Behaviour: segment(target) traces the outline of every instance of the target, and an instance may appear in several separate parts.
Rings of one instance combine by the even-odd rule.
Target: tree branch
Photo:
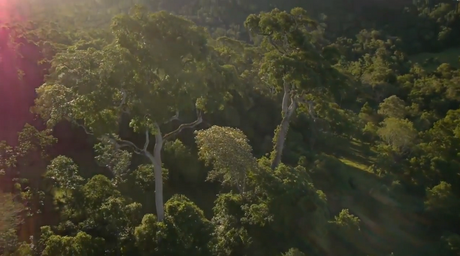
[[[197,118],[194,122],[183,124],[182,124],[175,130],[163,136],[163,140],[167,140],[175,136],[181,132],[182,130],[190,128],[193,128],[202,123],[203,119],[202,118],[202,114],[198,109],[197,112]]]
[[[290,89],[288,84],[285,80],[283,83],[284,92],[282,102],[282,112],[284,116],[286,116],[288,112],[289,99],[291,93],[291,89]]]
[[[141,155],[146,155],[147,150],[150,143],[150,135],[148,130],[146,130],[145,133],[145,140],[144,145],[142,149],[137,146],[132,142],[130,141],[112,138],[108,138],[113,142],[117,144],[119,148],[128,147],[132,148],[135,153]]]
[[[272,38],[273,32],[271,33],[255,33],[261,36],[266,36],[264,37],[268,38],[269,43],[279,52],[283,54],[286,54],[286,52],[282,49],[274,42]]]
[[[122,99],[118,107],[121,108],[122,108],[122,107],[126,102],[127,95],[124,89],[119,90],[121,91],[122,95]]]
[[[288,109],[287,108],[286,114],[286,116],[289,120],[297,108],[298,104],[298,98],[292,95],[290,101],[291,99],[291,102]]]
[[[144,145],[143,150],[145,152],[146,152],[149,144],[150,143],[149,140],[149,132],[147,129],[145,132],[145,138],[146,136]]]
[[[179,112],[180,111],[176,110],[176,114],[169,119],[168,121],[164,122],[164,124],[170,123],[171,122],[175,120],[179,120]]]
[[[130,114],[130,112],[125,105],[126,105],[127,98],[127,94],[125,90],[124,89],[120,89],[122,95],[122,99],[119,105],[118,104],[118,109],[120,109],[122,114],[123,113]],[[121,116],[120,117],[121,119]]]
[[[314,114],[314,102],[309,100],[303,99],[304,100],[299,100],[300,102],[306,104],[304,105],[308,105],[308,110],[309,114],[313,119],[314,122],[316,122],[316,118]]]
[[[77,126],[82,128],[85,132],[86,134],[91,135],[95,135],[87,129],[84,125],[80,124],[76,121],[73,122],[77,125]]]
[[[185,62],[183,58],[184,63],[183,61],[183,67],[181,68],[185,68],[186,65],[194,61],[192,60],[194,59],[186,59]]]
[[[143,151],[132,142],[131,141],[123,140],[119,139],[109,138],[111,141],[117,144],[119,148],[128,147],[132,148],[135,153],[140,155],[143,154]]]

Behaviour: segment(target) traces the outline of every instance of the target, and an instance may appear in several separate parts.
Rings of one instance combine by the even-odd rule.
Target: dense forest
[[[460,254],[460,6],[453,0],[269,0],[89,0],[73,1],[51,0],[0,0],[0,255],[95,256],[105,255],[285,256],[451,256]]]

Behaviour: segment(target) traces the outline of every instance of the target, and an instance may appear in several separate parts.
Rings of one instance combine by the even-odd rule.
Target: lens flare
[[[20,18],[18,15],[19,14],[18,9],[19,5],[18,4],[19,0],[0,0],[0,24],[3,23],[10,22]]]
[[[30,106],[33,101],[33,90],[37,79],[33,77],[34,67],[20,58],[12,43],[16,39],[11,37],[14,33],[9,23],[13,23],[26,20],[25,18],[28,5],[28,0],[0,0],[0,141],[5,140],[10,144],[14,144],[17,138],[17,132],[21,130],[25,123],[31,120],[31,115],[29,111]],[[27,75],[25,79],[20,79],[19,72],[23,72]],[[23,47],[25,50],[28,46]]]

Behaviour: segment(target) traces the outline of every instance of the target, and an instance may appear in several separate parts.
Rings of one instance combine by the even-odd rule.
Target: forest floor
[[[411,61],[416,62],[417,62],[426,68],[431,71],[435,69],[440,65],[438,64],[441,63],[447,63],[455,67],[460,68],[460,47],[456,48],[450,48],[441,52],[436,53],[432,53],[426,52],[414,55],[409,57]],[[438,62],[438,63],[433,62],[429,63],[424,62],[431,58],[437,58]]]

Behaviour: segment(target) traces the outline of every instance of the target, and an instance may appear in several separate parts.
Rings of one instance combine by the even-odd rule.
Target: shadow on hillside
[[[426,243],[420,234],[423,232],[423,219],[419,218],[419,213],[407,204],[402,202],[404,197],[410,197],[410,195],[396,195],[388,192],[386,182],[368,169],[375,158],[375,154],[369,146],[353,139],[340,138],[334,141],[334,145],[325,146],[314,165],[312,176],[316,187],[326,193],[331,216],[337,216],[342,209],[347,209],[360,219],[362,238],[359,242],[352,245],[361,251],[373,255],[380,255],[391,252],[390,248],[411,244],[416,248],[423,248]],[[411,204],[417,204],[416,199],[412,197]],[[344,242],[350,243],[347,237],[343,237]]]
[[[339,190],[346,193],[359,190],[367,193],[372,189],[381,185],[382,183],[381,179],[368,169],[372,165],[375,158],[375,153],[371,150],[369,145],[362,143],[355,139],[350,139],[343,137],[337,137],[333,139],[333,143],[324,144],[318,147],[318,152],[321,152],[319,159],[315,164],[315,167],[320,170],[320,173],[328,175],[327,181],[334,181],[334,186],[326,185],[325,189]],[[323,182],[325,177],[320,178],[322,179],[315,179],[321,183]]]
[[[375,152],[371,150],[370,145],[363,143],[359,140],[346,138],[342,137],[334,138],[335,147],[329,148],[330,154],[334,154],[337,158],[345,159],[353,163],[360,165],[365,165],[370,166],[375,158]]]
[[[425,52],[408,57],[414,63],[418,63],[422,66],[428,71],[434,71],[439,65],[443,63],[447,63],[459,69],[459,61],[458,57],[460,54],[460,48],[458,47],[456,48],[449,48],[443,51],[435,53]]]

